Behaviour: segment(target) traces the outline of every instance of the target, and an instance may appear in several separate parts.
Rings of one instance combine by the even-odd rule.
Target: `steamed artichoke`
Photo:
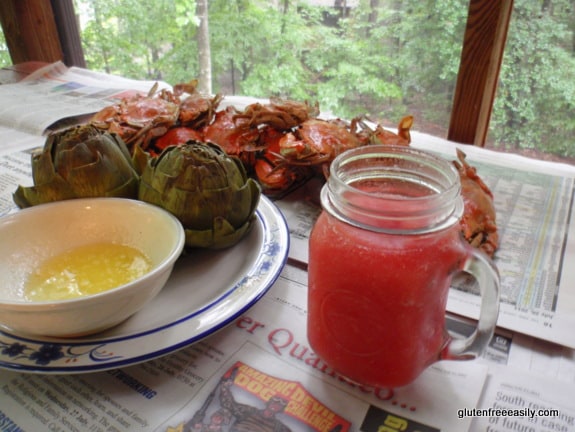
[[[166,148],[159,156],[154,158],[136,147],[134,157],[141,176],[138,199],[142,200],[162,207],[176,216],[185,228],[186,236],[186,246],[192,248],[208,248],[219,249],[229,247],[237,243],[248,231],[255,220],[255,213],[261,193],[258,184],[247,176],[243,163],[236,157],[227,155],[219,146],[207,143],[189,141],[185,144]]]
[[[13,195],[14,202],[21,208],[49,202],[76,198],[99,197],[110,197],[137,198],[139,177],[134,167],[128,150],[123,141],[114,135],[99,130],[89,125],[81,125],[52,134],[48,137],[42,150],[32,155],[32,173],[34,186],[28,187],[19,186]]]

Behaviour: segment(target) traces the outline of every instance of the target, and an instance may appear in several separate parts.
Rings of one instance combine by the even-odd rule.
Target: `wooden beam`
[[[63,59],[63,54],[50,0],[0,0],[0,21],[12,61],[15,64],[32,61],[54,62]]]
[[[68,66],[86,67],[86,64],[82,47],[78,19],[74,7],[73,0],[50,0],[54,14],[55,22],[58,32],[63,54],[63,62]]]
[[[513,4],[513,0],[470,0],[468,18],[464,38],[460,66],[453,103],[449,129],[447,139],[456,142],[484,146],[489,126],[497,85]]]

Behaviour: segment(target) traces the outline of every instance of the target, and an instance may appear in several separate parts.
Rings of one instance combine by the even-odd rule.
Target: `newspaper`
[[[132,80],[75,67],[68,68],[60,61],[40,69],[20,82],[12,84],[0,85],[0,100],[4,102],[0,107],[0,126],[35,135],[42,135],[48,130],[77,123],[86,120],[93,114],[125,97],[137,94],[147,94],[157,82]],[[158,89],[169,87],[165,82],[158,82]]]
[[[233,323],[204,340],[160,358],[120,369],[80,374],[43,375],[0,370],[0,431],[159,431],[164,432],[249,430],[254,421],[264,430],[323,431],[528,431],[574,431],[575,405],[572,395],[575,388],[575,356],[569,333],[558,329],[556,316],[571,307],[569,285],[575,278],[567,264],[572,256],[573,240],[570,223],[575,167],[539,162],[469,147],[463,147],[489,185],[507,196],[496,202],[502,237],[500,253],[511,261],[499,261],[507,303],[501,304],[512,322],[499,327],[483,357],[473,361],[441,361],[430,366],[412,385],[397,389],[375,389],[350,384],[320,361],[309,347],[306,336],[307,296],[307,241],[312,224],[320,209],[317,197],[323,182],[316,178],[277,203],[286,216],[291,234],[290,261],[267,294]],[[5,145],[0,150],[0,216],[16,211],[11,195],[18,184],[31,185],[30,150],[43,144],[43,136],[0,126]],[[558,287],[543,285],[539,292],[558,289],[551,322],[549,342],[541,340],[537,322],[533,327],[519,325],[524,321],[537,321],[530,310],[514,310],[520,298],[513,290],[517,277],[519,264],[530,270],[557,272]],[[473,310],[477,295],[453,288],[447,325],[452,334],[467,335],[474,329]],[[413,145],[450,156],[454,153],[454,144],[415,132]],[[528,237],[523,249],[538,250],[532,263],[512,262],[513,254],[506,242],[515,243],[521,235]],[[274,417],[267,417],[266,405],[277,402],[282,408]],[[508,232],[506,227],[519,221],[524,231]],[[7,356],[11,347],[0,345],[0,352]],[[558,253],[555,239],[564,238]],[[524,214],[533,205],[540,211]],[[45,122],[48,126],[58,120],[55,116]],[[533,201],[522,202],[524,195]],[[82,82],[80,73],[73,78]],[[549,239],[543,232],[553,232]],[[544,195],[542,189],[554,191]]]
[[[0,431],[16,430],[97,431],[131,430],[173,432],[212,430],[209,425],[222,420],[221,431],[228,431],[233,426],[247,425],[263,409],[272,397],[281,398],[286,407],[274,417],[275,430],[310,431],[486,431],[485,425],[498,425],[493,430],[517,430],[516,425],[531,425],[535,431],[570,430],[575,416],[575,403],[572,399],[573,383],[566,383],[489,361],[442,361],[431,366],[411,385],[393,390],[362,387],[346,382],[322,363],[312,352],[305,338],[306,306],[306,272],[288,264],[277,282],[261,301],[230,326],[202,341],[169,355],[137,365],[102,372],[73,375],[42,375],[0,371]]]
[[[401,425],[409,425],[409,430],[458,432],[470,429],[472,417],[459,418],[458,408],[477,406],[486,377],[487,366],[474,362],[442,362],[432,366],[412,385],[392,391],[358,386],[345,382],[316,357],[307,344],[305,333],[305,271],[288,266],[278,281],[263,299],[232,325],[201,342],[164,357],[127,368],[82,375],[43,375],[0,372],[0,431],[7,418],[24,430],[61,430],[98,431],[119,430],[174,431],[202,430],[218,413],[227,418],[226,430],[233,425],[248,424],[273,396],[281,398],[285,406],[274,420],[290,429],[276,428],[272,430],[313,431],[376,431],[384,425],[397,428]]]

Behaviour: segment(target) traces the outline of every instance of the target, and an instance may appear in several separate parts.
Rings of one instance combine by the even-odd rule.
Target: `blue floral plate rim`
[[[248,235],[234,247],[222,251],[200,252],[198,256],[180,258],[192,264],[178,262],[166,286],[153,302],[126,322],[106,332],[88,337],[71,339],[57,338],[31,338],[0,330],[0,369],[14,370],[19,372],[66,374],[101,371],[141,363],[170,353],[204,339],[230,323],[250,308],[268,291],[279,276],[287,260],[289,248],[289,231],[284,217],[279,208],[262,194],[256,213],[256,222]],[[148,323],[148,318],[159,316],[158,321]],[[199,295],[189,297],[190,290]],[[230,267],[229,273],[221,270]]]

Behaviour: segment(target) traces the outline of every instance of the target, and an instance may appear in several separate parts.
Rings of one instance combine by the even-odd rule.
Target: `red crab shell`
[[[280,142],[286,135],[282,132],[270,127],[264,127],[260,133],[260,138],[266,149],[262,152],[254,153],[253,160],[253,166],[254,172],[264,191],[268,195],[272,196],[276,195],[280,196],[311,177],[315,173],[311,166],[296,166],[291,164],[281,155]]]
[[[199,131],[189,127],[180,126],[178,127],[174,127],[170,129],[163,135],[157,138],[148,149],[151,154],[155,156],[160,154],[167,147],[176,145],[180,145],[190,140],[199,141],[203,141],[203,137]]]
[[[288,163],[298,164],[315,165],[331,162],[335,157],[344,151],[362,145],[361,140],[347,128],[342,126],[339,121],[333,121],[317,119],[311,119],[302,123],[292,132],[285,134],[279,142],[280,154],[285,158]]]
[[[465,153],[457,148],[457,154],[458,160],[453,162],[454,166],[459,170],[462,190],[461,192],[464,203],[464,213],[460,222],[464,237],[473,246],[483,250],[488,256],[493,256],[499,245],[499,239],[496,222],[496,213],[494,205],[492,192],[484,182],[478,175],[476,169],[467,163]]]
[[[180,104],[180,108],[178,120],[180,125],[198,129],[209,125],[212,121],[216,113],[217,108],[222,99],[222,95],[217,95],[212,98],[208,98],[198,94],[193,94],[182,100]]]
[[[225,109],[217,112],[213,121],[201,130],[204,140],[218,145],[223,148],[225,152],[231,155],[240,156],[246,151],[250,152],[258,149],[259,133],[258,128],[250,126],[248,121],[244,117],[238,116],[239,112],[234,107],[230,106]]]
[[[154,97],[137,95],[128,99],[124,99],[117,104],[102,109],[91,118],[90,123],[96,127],[118,134],[131,149],[137,144],[145,149],[153,138],[161,136],[167,132],[169,128],[176,124],[179,112],[179,105],[173,101],[160,97]]]
[[[299,102],[276,98],[271,98],[268,104],[255,103],[247,106],[242,113],[236,113],[236,117],[246,119],[251,127],[258,127],[262,125],[266,125],[280,131],[288,131],[293,128],[297,127],[306,121],[319,115],[319,104],[311,105],[306,102]]]

